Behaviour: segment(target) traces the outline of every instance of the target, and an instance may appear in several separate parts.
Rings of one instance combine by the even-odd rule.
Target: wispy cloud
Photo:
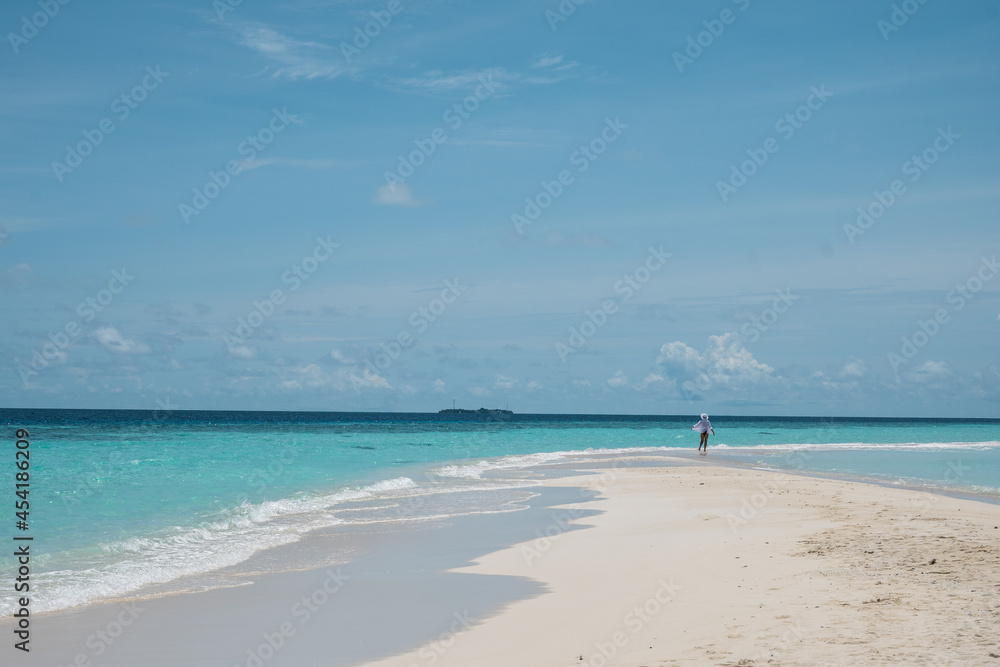
[[[541,68],[555,66],[563,62],[563,55],[553,56],[546,54],[530,66],[533,68]]]
[[[375,199],[376,203],[387,206],[420,206],[419,202],[414,199],[410,185],[403,183],[391,183],[383,186],[379,188]]]
[[[443,93],[468,88],[486,81],[493,83],[507,83],[517,79],[518,75],[509,72],[505,69],[497,67],[478,70],[468,70],[457,72],[445,72],[438,69],[426,71],[421,75],[391,80],[391,83],[407,88],[432,93]]]
[[[576,62],[564,63],[561,56],[551,57],[545,56],[529,66],[530,73],[522,73],[502,67],[493,67],[476,70],[446,71],[438,69],[429,70],[419,75],[402,78],[390,79],[389,84],[406,90],[434,94],[441,94],[459,90],[465,90],[485,82],[501,86],[522,85],[548,85],[558,83],[572,77],[571,70],[578,66]]]
[[[93,336],[104,348],[116,353],[125,354],[148,354],[151,350],[149,346],[124,337],[118,330],[113,327],[102,327],[97,329],[93,332]]]
[[[579,66],[579,63],[575,61],[565,61],[563,55],[551,55],[546,53],[536,61],[529,66],[533,69],[543,69],[556,72],[566,72]]]
[[[272,73],[272,77],[284,77],[292,80],[303,79],[309,80],[321,78],[333,79],[352,70],[339,58],[339,52],[329,46],[313,41],[301,41],[264,26],[249,24],[240,24],[236,27],[238,43],[251,49],[278,65]]]
[[[304,158],[282,157],[271,157],[251,160],[243,163],[242,170],[249,170],[265,166],[273,165],[311,170],[319,170],[341,168],[349,168],[357,165],[357,163],[331,158]]]

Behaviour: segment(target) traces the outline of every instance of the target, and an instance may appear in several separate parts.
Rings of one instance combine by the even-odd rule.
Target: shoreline
[[[415,464],[408,468],[395,468],[391,480],[367,480],[355,486],[336,486],[322,491],[319,495],[333,495],[406,477],[433,483],[440,482],[442,476],[429,473],[446,468],[476,467],[486,462],[481,481],[516,482],[511,488],[530,493],[556,473],[567,474],[600,469],[611,464],[617,468],[692,466],[716,467],[859,484],[1000,506],[1000,496],[937,486],[930,483],[895,483],[872,476],[769,466],[760,463],[728,458],[723,453],[714,457],[698,456],[688,448],[665,447],[610,448],[517,454],[495,457],[481,457]],[[150,583],[128,593],[100,598],[69,607],[35,613],[37,617],[82,611],[94,606],[161,598],[246,585],[221,581],[235,576],[242,579],[259,574],[273,574],[315,568],[316,564],[300,563],[291,568],[273,563],[276,558],[273,554],[296,549],[297,545],[330,532],[347,533],[364,528],[364,524],[331,526],[309,530],[290,543],[267,547],[234,564],[207,571],[184,575],[177,579],[161,583]],[[474,511],[443,517],[398,516],[371,522],[392,531],[395,526],[402,530],[407,523],[433,523],[482,513]],[[390,498],[377,497],[369,499],[349,500],[335,507],[340,511],[351,511],[352,504],[389,502]],[[534,457],[546,459],[513,466],[495,465],[514,459],[529,459]],[[341,552],[329,562],[341,563],[350,558],[348,552]],[[519,510],[491,508],[484,513],[489,514]],[[217,581],[206,588],[205,580]],[[260,565],[260,561],[273,561],[268,565]],[[514,473],[514,478],[500,477]],[[12,618],[4,615],[0,622]]]
[[[588,530],[559,532],[565,521],[553,516],[554,533],[482,558],[462,572],[533,576],[553,589],[550,595],[515,602],[500,615],[449,639],[435,664],[486,667],[496,665],[655,665],[678,664],[751,665],[880,664],[990,664],[1000,656],[1000,507],[923,492],[750,469],[705,466],[701,467],[595,469],[594,473],[613,474],[602,513],[590,519]],[[409,667],[432,664],[420,649],[371,663],[365,667]],[[548,482],[550,486],[573,483],[565,479]]]
[[[616,583],[615,591],[629,590],[630,557],[643,552],[628,549],[629,540],[653,540],[669,555],[677,549],[698,554],[693,567],[707,579],[741,574],[732,561],[717,561],[720,551],[753,536],[767,543],[792,545],[814,540],[837,523],[821,516],[841,510],[832,501],[850,491],[852,497],[879,498],[893,521],[921,513],[945,513],[944,522],[967,522],[971,515],[985,516],[1000,526],[1000,509],[995,505],[932,493],[710,461],[640,456],[620,460],[610,451],[594,454],[591,461],[560,462],[532,468],[545,477],[524,510],[416,523],[354,527],[353,556],[339,566],[287,572],[242,573],[245,581],[233,587],[147,598],[134,602],[110,601],[36,616],[36,635],[49,644],[27,664],[69,664],[80,655],[91,655],[86,641],[131,603],[148,611],[101,657],[100,664],[146,664],[244,665],[263,637],[286,621],[295,632],[267,664],[311,664],[322,654],[322,664],[369,664],[384,667],[427,665],[430,654],[439,665],[590,664],[577,630],[584,609],[615,606],[618,594],[610,592],[596,605],[574,600],[574,589],[593,587],[591,570]],[[497,648],[495,632],[528,632],[545,623],[588,661],[569,661],[564,653],[532,662],[532,655],[520,655],[515,662],[494,662],[482,657]],[[330,594],[323,621],[300,630],[290,612],[294,590],[320,591],[331,572],[344,574],[344,589]],[[320,530],[295,543],[260,552],[272,560],[309,550],[323,554],[345,547],[343,530],[333,535]],[[664,572],[644,600],[668,594],[671,573],[677,585],[697,588],[698,578],[684,584],[678,568]],[[176,645],[177,631],[199,638],[190,644],[210,648],[195,662]],[[646,651],[665,651],[656,658],[666,660],[680,649],[657,640]],[[980,579],[1000,581],[999,558],[978,574]],[[786,552],[777,555],[786,569],[802,568],[803,559]],[[825,573],[850,588],[851,567]],[[568,579],[583,553],[599,559]],[[364,645],[350,652],[330,650],[347,640]],[[448,652],[439,651],[441,633],[451,633]],[[762,495],[755,482],[769,481],[775,492]],[[685,508],[697,492],[706,507]],[[926,542],[937,539],[918,532],[904,538]],[[666,606],[683,600],[683,591],[658,604]],[[549,547],[540,552],[538,541],[553,532]],[[715,542],[698,542],[711,525]],[[620,553],[607,553],[607,541],[618,541]],[[999,531],[987,535],[998,554]],[[795,581],[782,581],[781,590],[795,589]],[[994,617],[1000,623],[1000,587]],[[619,657],[627,654],[627,644],[614,649]],[[528,558],[525,548],[539,552],[539,558]],[[0,621],[0,631],[8,631],[9,618]],[[793,494],[801,501],[784,506]],[[650,506],[663,513],[649,517]],[[648,488],[652,479],[664,488]],[[154,662],[145,652],[163,656]],[[533,647],[540,657],[545,645]],[[687,623],[686,614],[673,622]]]
[[[790,468],[771,467],[731,460],[716,460],[714,464],[750,470],[757,470],[767,472],[776,472],[836,481],[851,482],[893,489],[897,489],[920,493],[925,493],[958,499],[985,503],[993,505],[1000,505],[1000,494],[992,495],[987,493],[964,490],[960,487],[945,487],[929,482],[921,486],[918,480],[911,478],[906,479],[905,483],[896,484],[881,478],[859,474],[839,473]]]

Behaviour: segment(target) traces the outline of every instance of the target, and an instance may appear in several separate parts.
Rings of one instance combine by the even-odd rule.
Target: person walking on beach
[[[699,453],[704,446],[704,454],[707,454],[707,448],[709,433],[710,431],[712,435],[715,435],[714,431],[709,420],[708,415],[703,413],[699,422],[690,428],[693,430],[700,432],[700,443],[698,449]]]

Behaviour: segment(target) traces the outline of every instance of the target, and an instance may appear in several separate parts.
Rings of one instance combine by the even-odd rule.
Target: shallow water
[[[530,471],[537,465],[574,460],[574,451],[609,450],[608,454],[694,452],[698,435],[688,430],[698,417],[557,416],[525,415],[487,420],[416,414],[174,412],[31,410],[0,410],[13,445],[15,428],[28,428],[31,442],[31,525],[36,610],[61,609],[201,575],[240,563],[264,549],[297,541],[308,531],[348,524],[424,520],[483,512],[515,511],[538,483]],[[712,458],[751,464],[1000,497],[1000,420],[948,420],[713,417]],[[14,601],[6,596],[0,604],[0,613],[10,613]],[[0,561],[4,571],[13,572],[14,560],[4,555]],[[13,485],[3,485],[12,503]]]

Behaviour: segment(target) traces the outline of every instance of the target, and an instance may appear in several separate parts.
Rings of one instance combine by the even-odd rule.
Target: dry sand
[[[515,602],[468,628],[443,628],[440,637],[409,653],[367,664],[371,667],[629,665],[1000,665],[1000,506],[901,489],[747,469],[702,466],[603,470],[596,476],[559,478],[546,483],[552,486],[589,485],[598,489],[604,498],[585,507],[603,513],[578,519],[575,504],[552,510],[547,536],[492,553],[459,572],[527,577],[546,585],[548,593]],[[593,527],[566,532],[566,525]]]

